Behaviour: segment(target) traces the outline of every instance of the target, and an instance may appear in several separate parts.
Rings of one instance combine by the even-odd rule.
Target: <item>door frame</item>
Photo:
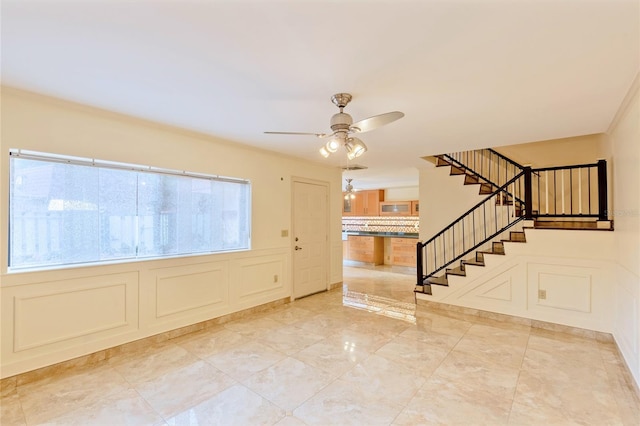
[[[325,290],[329,290],[331,270],[330,253],[331,252],[329,235],[330,219],[330,182],[318,180],[297,176],[292,176],[291,181],[291,231],[289,241],[289,250],[291,261],[291,288],[290,301],[295,301],[295,262],[292,250],[294,245],[295,227],[295,202],[294,198],[295,192],[295,184],[300,183],[316,185],[325,187],[327,200],[326,201],[326,248],[324,257],[325,271]]]

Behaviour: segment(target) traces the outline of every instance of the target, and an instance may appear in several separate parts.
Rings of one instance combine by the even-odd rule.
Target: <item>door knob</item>
[[[302,247],[296,246],[295,245],[295,250],[302,250]]]

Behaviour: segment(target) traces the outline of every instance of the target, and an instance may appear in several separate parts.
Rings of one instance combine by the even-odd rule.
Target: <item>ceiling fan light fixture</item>
[[[363,141],[358,138],[349,138],[346,142],[345,147],[349,146],[350,148],[347,149],[348,154],[347,154],[350,159],[353,159],[359,157],[367,151],[367,148]]]
[[[338,150],[340,146],[340,141],[335,137],[333,137],[326,143],[325,148],[329,153],[334,153]]]
[[[327,158],[329,157],[331,153],[327,150],[325,146],[324,146],[319,149],[320,154],[325,158]]]

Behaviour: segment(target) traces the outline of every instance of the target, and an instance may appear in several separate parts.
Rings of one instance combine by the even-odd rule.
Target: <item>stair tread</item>
[[[448,269],[447,267],[446,272],[446,274],[461,276],[466,276],[466,272],[460,267],[455,267],[457,268]]]
[[[479,253],[486,254],[502,255],[506,255],[505,254],[504,250],[500,251],[490,251],[486,250],[488,251],[482,251]]]
[[[433,285],[432,284],[444,286],[448,286],[448,281],[445,275],[442,276],[433,278],[427,278],[425,281],[426,285],[427,284]]]
[[[485,266],[484,262],[480,261],[472,260],[462,260],[462,261],[465,265],[480,266]]]

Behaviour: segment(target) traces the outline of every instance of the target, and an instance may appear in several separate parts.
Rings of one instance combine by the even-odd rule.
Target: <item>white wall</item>
[[[607,141],[611,156],[613,184],[609,218],[614,220],[615,232],[615,243],[614,250],[616,262],[614,273],[611,278],[611,287],[615,289],[615,323],[614,336],[638,384],[640,385],[640,175],[640,74],[638,74],[629,92],[621,106],[607,133]]]
[[[245,252],[216,254],[95,266],[78,267],[36,272],[7,273],[7,249],[8,209],[0,208],[0,252],[1,340],[2,378],[176,328],[291,296],[292,176],[328,183],[330,192],[329,252],[327,256],[328,285],[342,281],[341,200],[341,179],[340,170],[124,116],[8,88],[2,88],[2,121],[0,153],[0,204],[6,207],[8,200],[8,150],[15,148],[244,178],[252,182],[252,249]],[[289,237],[281,237],[281,230],[289,230]]]
[[[540,168],[558,166],[584,164],[589,164],[594,163],[603,156],[601,145],[602,140],[605,136],[602,134],[589,135],[535,142],[507,146],[495,147],[494,150],[522,165],[530,165],[534,168]]]
[[[423,168],[419,170],[419,194],[420,210],[419,239],[424,243],[476,204],[484,199],[487,195],[479,195],[479,185],[464,185],[464,175],[450,176],[450,166],[438,167],[428,164]]]
[[[391,188],[385,189],[385,201],[403,201],[418,200],[419,196],[419,186],[413,187],[405,187]]]

